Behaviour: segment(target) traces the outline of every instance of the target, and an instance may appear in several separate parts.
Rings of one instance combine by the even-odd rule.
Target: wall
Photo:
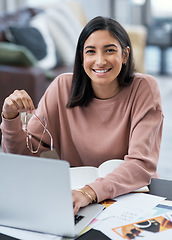
[[[142,11],[141,6],[133,4],[132,0],[74,0],[79,2],[83,8],[86,14],[87,19],[89,20],[96,16],[100,15],[103,16],[112,17],[114,18],[122,24],[141,24],[142,18]],[[44,6],[54,4],[60,4],[60,2],[68,1],[72,1],[70,0],[43,0],[45,1],[39,0],[26,0],[28,5],[33,6]],[[151,0],[147,0],[145,1],[149,1]]]
[[[95,17],[99,15],[104,16],[110,16],[111,11],[110,6],[110,2],[112,1],[108,0],[104,1],[106,0],[78,0],[78,1],[82,6],[86,14],[88,20],[93,19],[91,18]]]

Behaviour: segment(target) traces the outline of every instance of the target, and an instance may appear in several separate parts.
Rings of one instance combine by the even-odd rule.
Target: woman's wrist
[[[2,111],[2,117],[5,119],[10,119],[8,120],[16,118],[19,114],[20,113],[9,113],[11,114],[4,112],[6,111]]]
[[[80,189],[80,190],[86,197],[90,199],[90,203],[92,203],[96,202],[97,198],[96,194],[92,188],[89,186],[87,185]]]

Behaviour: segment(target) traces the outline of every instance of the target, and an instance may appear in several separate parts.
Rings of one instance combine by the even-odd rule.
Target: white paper
[[[109,218],[113,218],[112,220],[114,223],[116,219],[117,221],[118,226],[125,224],[129,222],[133,222],[133,221],[137,220],[142,217],[143,218],[149,216],[155,212],[155,210],[151,209],[146,210],[146,211],[141,208],[129,207],[119,203],[115,203],[113,204],[101,212],[97,217],[98,220],[105,220]]]
[[[121,226],[138,221],[139,220],[145,219],[150,217],[156,213],[156,210],[152,209],[166,198],[155,196],[150,194],[138,193],[130,193],[116,198],[114,198],[118,200],[116,202],[104,210],[97,218],[98,219],[97,224],[93,227],[96,229],[101,231],[106,235],[112,239],[113,239],[117,240],[122,238],[116,234],[112,229]]]
[[[161,197],[149,194],[141,193],[128,193],[130,194],[126,194],[115,198],[113,199],[117,201],[117,202],[129,207],[133,207],[142,209],[146,209],[146,210],[154,208],[156,206],[162,202],[166,199],[165,197]]]
[[[139,220],[144,219],[153,214],[155,210],[143,211],[143,209],[131,208],[127,206],[125,206],[119,203],[114,203],[106,209],[98,216],[98,220],[96,225],[93,228],[103,232],[106,235],[112,239],[118,240],[116,239],[122,239],[111,229],[121,226],[138,221]]]
[[[85,185],[95,181],[98,177],[98,171],[96,167],[72,167],[74,168],[70,168],[70,177],[71,187],[72,189],[76,189],[84,187]]]
[[[98,169],[99,171],[99,175],[100,177],[104,177],[109,173],[111,172],[121,164],[124,163],[124,160],[116,159],[115,160],[113,159],[111,160],[109,160],[104,162],[100,165]]]

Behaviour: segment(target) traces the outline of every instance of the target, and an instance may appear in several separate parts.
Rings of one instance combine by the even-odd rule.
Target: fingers
[[[11,118],[15,118],[18,114],[18,112],[26,111],[30,111],[30,112],[35,109],[34,106],[33,102],[29,95],[28,94],[25,90],[15,90],[12,94],[5,99],[2,110],[3,111],[3,115],[4,117],[9,119]]]
[[[76,215],[80,208],[80,207],[76,202],[74,205],[74,215]]]
[[[10,95],[10,100],[14,105],[17,109],[19,111],[32,111],[34,109],[34,105],[32,100],[28,94],[25,90],[15,90],[13,94]]]
[[[73,205],[74,215],[76,215],[76,214],[79,210],[81,206],[80,199],[80,197],[75,190],[72,191]]]
[[[72,193],[73,201],[74,211],[74,215],[76,215],[76,214],[82,206],[83,207],[84,207],[88,205],[89,203],[90,205],[90,200],[80,192],[79,192],[75,190],[73,190]]]
[[[91,203],[96,202],[97,197],[95,192],[94,191],[90,186],[87,185],[83,187],[84,188],[73,190],[72,192],[73,202],[74,210],[74,214],[75,214],[79,211],[80,207],[84,207],[90,204]]]

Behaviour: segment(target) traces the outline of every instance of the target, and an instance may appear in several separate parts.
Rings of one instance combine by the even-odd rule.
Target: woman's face
[[[97,30],[90,35],[87,39],[84,44],[83,55],[83,66],[86,73],[90,78],[92,82],[92,86],[95,93],[98,88],[111,89],[115,89],[118,85],[117,78],[121,70],[123,63],[126,63],[127,59],[126,55],[122,53],[122,49],[119,42],[106,30]],[[129,50],[125,50],[128,52],[129,54]]]

